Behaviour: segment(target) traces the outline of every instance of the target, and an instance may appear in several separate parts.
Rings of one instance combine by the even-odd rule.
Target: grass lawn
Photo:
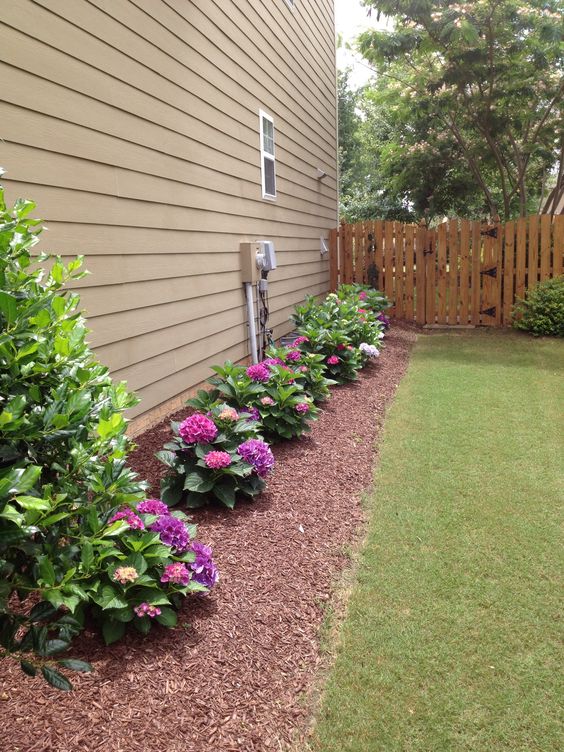
[[[387,418],[375,491],[370,502],[371,524],[338,645],[336,663],[329,678],[311,748],[324,752],[420,752],[512,750],[554,752],[564,749],[561,708],[563,695],[559,577],[564,569],[560,536],[563,466],[564,342],[539,340],[509,332],[479,331],[420,336],[407,374]]]

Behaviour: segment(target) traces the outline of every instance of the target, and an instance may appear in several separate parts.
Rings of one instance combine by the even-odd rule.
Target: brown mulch
[[[153,749],[165,752],[245,752],[281,750],[306,727],[310,711],[308,696],[320,661],[318,633],[335,578],[346,564],[345,547],[359,537],[363,519],[359,496],[370,484],[375,453],[374,444],[382,425],[384,413],[407,366],[415,330],[398,324],[391,329],[380,361],[364,370],[358,383],[336,388],[309,436],[274,447],[277,465],[264,494],[254,502],[240,502],[232,513],[220,507],[198,511],[193,518],[199,525],[199,539],[212,545],[222,577],[211,596],[187,600],[175,630],[157,629],[144,639],[134,633],[107,649],[95,633],[82,637],[71,653],[94,663],[94,674],[72,676],[75,692],[61,694],[38,679],[30,679],[6,661],[0,661],[0,749],[4,752],[130,752]],[[169,436],[168,420],[137,439],[139,447],[131,457],[134,468],[157,487],[161,466],[152,456]]]

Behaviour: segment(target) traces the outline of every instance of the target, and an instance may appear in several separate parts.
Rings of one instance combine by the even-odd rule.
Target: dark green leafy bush
[[[540,283],[533,288],[528,290],[524,299],[519,299],[515,305],[513,314],[515,327],[538,336],[545,335],[564,337],[564,275]]]
[[[297,383],[303,387],[305,393],[316,403],[322,402],[330,397],[330,387],[338,383],[327,377],[327,370],[324,360],[323,355],[302,350],[303,338],[298,337],[291,346],[271,346],[267,349],[265,363],[273,362],[279,365],[284,365],[291,370]]]
[[[82,276],[80,258],[65,265],[59,257],[30,257],[40,230],[38,222],[28,217],[35,204],[21,199],[9,210],[0,191],[0,655],[21,658],[23,670],[30,675],[35,664],[55,687],[67,688],[68,680],[46,659],[67,649],[73,636],[81,629],[87,609],[100,621],[107,642],[117,638],[136,614],[141,624],[146,613],[139,616],[135,609],[148,603],[150,619],[163,614],[180,590],[161,579],[168,564],[188,561],[190,582],[198,576],[191,564],[206,553],[182,550],[166,545],[158,531],[147,531],[144,541],[136,539],[146,522],[133,511],[144,497],[145,489],[125,463],[129,447],[123,411],[137,402],[123,383],[113,384],[107,369],[98,362],[85,341],[87,329],[78,309],[79,296],[62,288]],[[117,566],[127,566],[133,555],[140,566],[127,588],[114,577]],[[39,597],[43,605],[40,620],[27,604],[29,596],[34,603]],[[119,506],[127,510],[112,522],[112,514]],[[71,669],[81,664],[66,659],[62,666]],[[134,517],[140,521],[137,527],[128,524]],[[157,519],[145,521],[152,527]]]

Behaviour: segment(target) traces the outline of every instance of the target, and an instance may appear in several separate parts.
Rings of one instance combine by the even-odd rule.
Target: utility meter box
[[[240,245],[241,269],[242,273],[242,280],[245,284],[247,282],[254,283],[259,281],[261,277],[261,269],[257,263],[258,259],[262,254],[261,242],[242,242]]]
[[[259,243],[261,247],[261,253],[263,258],[262,263],[262,269],[267,272],[275,270],[277,267],[275,250],[273,241],[268,240],[261,240]]]

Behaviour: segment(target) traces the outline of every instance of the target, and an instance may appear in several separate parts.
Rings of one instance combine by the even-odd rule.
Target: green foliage
[[[190,508],[200,507],[212,500],[218,501],[232,509],[238,497],[254,498],[265,488],[265,481],[256,472],[253,466],[243,460],[236,450],[246,440],[260,438],[258,423],[250,419],[248,414],[240,414],[223,402],[217,402],[210,392],[201,390],[196,398],[189,400],[188,404],[203,410],[218,430],[216,438],[206,443],[186,442],[179,433],[182,424],[173,422],[171,426],[174,434],[173,440],[165,444],[164,450],[155,455],[171,470],[161,482],[161,495],[164,502],[172,506],[181,502]],[[205,459],[210,452],[226,452],[231,462],[225,467],[214,468],[207,465]]]
[[[527,291],[525,298],[518,300],[514,308],[514,326],[519,329],[530,332],[535,335],[548,335],[560,337],[564,337],[564,275],[540,283],[533,288]]]
[[[363,309],[360,293],[350,288],[337,294],[330,294],[324,301],[319,302],[313,297],[308,297],[304,305],[296,307],[293,317],[298,333],[307,340],[299,346],[304,351],[321,355],[329,376],[338,383],[356,380],[359,369],[366,363],[366,357],[359,348],[362,343],[380,348],[384,327],[372,309]],[[385,305],[385,298],[375,291],[373,297],[374,305]]]
[[[270,376],[266,383],[251,380],[244,366],[235,365],[228,361],[222,367],[216,365],[213,369],[217,375],[208,380],[215,388],[211,393],[211,399],[220,399],[241,410],[254,408],[258,413],[262,431],[267,441],[273,441],[298,437],[310,430],[310,421],[317,419],[319,411],[289,368],[281,365],[268,365]],[[307,406],[307,410],[300,407],[301,404]]]
[[[289,346],[282,347],[270,346],[266,351],[266,359],[278,359],[290,369],[294,375],[296,383],[302,386],[304,391],[316,404],[327,400],[330,396],[330,387],[337,383],[332,379],[326,377],[327,370],[322,355],[311,352],[307,352],[302,349],[300,343]],[[299,358],[293,357],[299,352]]]
[[[73,636],[79,631],[87,610],[100,620],[105,638],[112,629],[114,637],[122,634],[144,587],[147,602],[169,603],[170,585],[161,585],[159,568],[176,559],[173,549],[158,544],[158,535],[148,532],[142,541],[126,520],[108,520],[118,506],[129,508],[143,498],[145,486],[125,464],[129,445],[123,411],[138,402],[127,390],[124,383],[113,384],[107,369],[97,361],[86,342],[87,328],[79,310],[79,296],[63,288],[82,276],[80,258],[65,265],[59,257],[30,256],[40,231],[39,222],[28,217],[35,204],[20,199],[9,209],[0,188],[0,612],[1,656],[17,658],[26,674],[35,675],[38,665],[44,678],[54,686],[67,690],[71,686],[55,665],[42,659],[67,649]],[[125,588],[111,579],[116,567],[133,557],[143,558],[142,573],[132,588]],[[41,620],[35,619],[37,607],[29,613],[29,595],[47,605]],[[78,662],[65,658],[61,667],[78,670]]]
[[[539,203],[561,164],[557,182],[562,183],[564,133],[561,106],[564,87],[562,76],[562,8],[560,2],[532,2],[475,0],[465,3],[368,0],[364,3],[394,20],[393,31],[367,31],[358,38],[359,49],[378,74],[373,85],[357,95],[356,108],[360,113],[355,134],[363,148],[361,179],[365,184],[364,192],[358,182],[356,196],[368,196],[374,207],[382,197],[419,217],[425,214],[431,219],[455,213],[477,218],[500,215],[504,219],[538,210]]]

